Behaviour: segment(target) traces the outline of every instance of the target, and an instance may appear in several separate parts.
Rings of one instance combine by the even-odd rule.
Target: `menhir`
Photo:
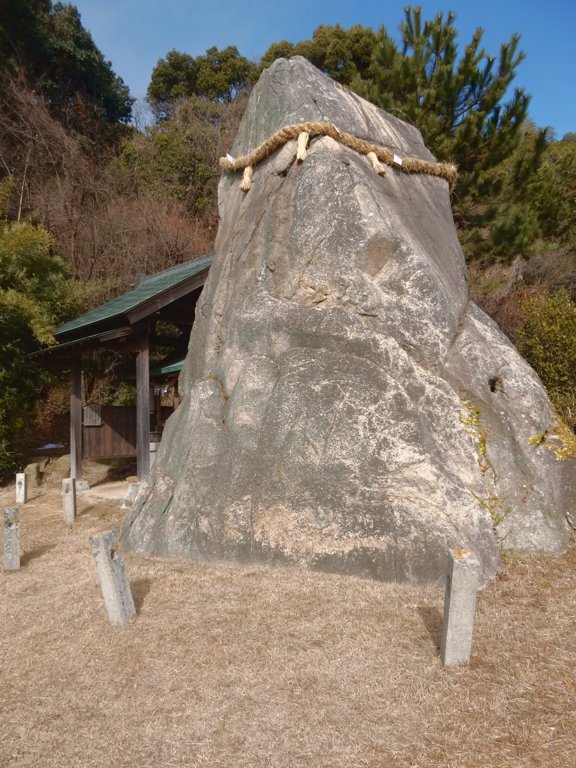
[[[220,223],[213,266],[198,307],[180,387],[185,399],[166,426],[154,471],[124,525],[124,541],[133,550],[161,555],[288,564],[382,579],[431,584],[444,582],[448,549],[471,548],[482,561],[484,581],[500,570],[500,547],[561,553],[569,540],[570,487],[576,488],[574,462],[558,460],[553,451],[555,423],[542,383],[492,321],[469,300],[464,261],[453,223],[447,179],[426,173],[404,173],[412,160],[435,163],[416,130],[342,88],[301,58],[275,61],[254,88],[231,155],[247,155],[283,127],[328,122],[327,135],[311,135],[305,160],[296,160],[297,138],[291,138],[254,165],[249,191],[241,189],[242,173],[224,172],[219,189]],[[365,153],[339,140],[345,133],[392,150],[392,165],[379,174]],[[536,435],[553,436],[537,446]]]

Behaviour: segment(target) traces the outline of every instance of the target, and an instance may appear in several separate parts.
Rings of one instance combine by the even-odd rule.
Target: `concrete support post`
[[[74,523],[76,516],[77,509],[76,504],[76,480],[73,478],[62,480],[62,491],[63,511],[64,521],[68,524]]]
[[[4,570],[11,571],[20,569],[20,533],[19,510],[13,507],[8,507],[4,509]]]
[[[27,475],[24,473],[16,473],[16,481],[15,500],[17,504],[21,503],[23,504],[27,502],[28,492],[28,488]]]
[[[474,553],[468,550],[456,549],[450,553],[445,597],[443,629],[441,644],[441,656],[444,666],[466,665],[470,660],[477,593],[480,574],[480,564]]]
[[[136,612],[130,586],[126,574],[124,563],[120,553],[116,546],[116,533],[108,532],[102,535],[90,539],[92,554],[94,558],[101,590],[108,618],[111,623],[119,626],[125,627]]]

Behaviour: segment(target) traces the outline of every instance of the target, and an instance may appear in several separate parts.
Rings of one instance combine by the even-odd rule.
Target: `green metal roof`
[[[167,375],[175,373],[179,373],[183,366],[185,358],[178,361],[161,365],[154,367],[151,371],[151,375]]]
[[[115,320],[126,317],[140,306],[198,275],[210,267],[214,258],[210,255],[175,266],[153,275],[143,277],[140,282],[135,288],[100,306],[95,308],[75,319],[57,327],[54,332],[55,337],[60,341],[64,341],[69,337],[74,338],[81,333],[86,334],[91,327],[111,324]]]
[[[150,379],[158,379],[172,375],[180,372],[184,364],[186,357],[184,356],[175,358],[171,357],[155,365],[150,366]],[[133,367],[121,372],[121,380],[131,381],[136,379],[136,373]]]

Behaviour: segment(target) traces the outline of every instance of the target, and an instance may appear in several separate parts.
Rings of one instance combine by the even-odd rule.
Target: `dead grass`
[[[18,572],[1,575],[0,767],[43,768],[259,767],[442,767],[572,768],[576,763],[576,548],[561,558],[538,558],[511,564],[506,575],[480,594],[472,664],[467,668],[444,671],[437,656],[443,598],[439,590],[409,588],[292,570],[127,558],[128,571],[139,614],[125,631],[107,623],[88,545],[89,536],[117,526],[122,516],[116,501],[80,499],[78,521],[69,529],[61,520],[59,494],[50,491],[22,507],[23,566]],[[0,506],[13,505],[12,489],[0,493]]]

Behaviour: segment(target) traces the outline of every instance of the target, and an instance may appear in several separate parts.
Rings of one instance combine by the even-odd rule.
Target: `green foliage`
[[[126,85],[114,72],[97,47],[88,31],[82,25],[80,15],[75,6],[59,2],[53,4],[48,0],[2,0],[2,11],[0,25],[0,88],[2,78],[23,74],[29,85],[38,93],[46,98],[52,114],[67,126],[82,134],[101,132],[105,127],[130,121],[133,100]]]
[[[217,102],[229,102],[234,100],[256,81],[258,67],[252,62],[239,54],[236,46],[230,46],[220,51],[214,46],[207,50],[205,55],[197,57],[196,61],[197,71],[197,81],[195,95]]]
[[[58,322],[78,311],[81,304],[82,290],[67,279],[67,272],[63,261],[51,254],[52,239],[46,231],[24,223],[9,224],[0,222],[0,477],[13,472],[18,462],[17,438],[47,377],[40,367],[25,356],[39,345],[53,343],[52,329]]]
[[[298,55],[305,57],[321,70],[337,81],[348,85],[357,77],[365,77],[370,66],[377,37],[372,29],[356,25],[347,30],[338,25],[334,26],[322,25],[314,31],[312,40],[301,42],[295,45],[286,41],[272,44],[261,59],[260,66],[263,70],[279,57],[288,58]]]
[[[527,298],[522,302],[523,324],[518,337],[518,348],[539,375],[547,389],[550,397],[563,419],[572,427],[576,427],[576,305],[564,289],[552,293],[546,291]]]
[[[151,129],[147,137],[138,136],[126,143],[117,163],[128,173],[134,191],[151,191],[160,196],[169,196],[182,201],[187,199],[191,186],[205,183],[212,175],[211,170],[197,151],[195,132],[183,130],[173,122],[163,122]]]
[[[528,190],[528,194],[542,233],[546,238],[555,239],[576,249],[576,141],[570,139],[570,133],[562,141],[554,142],[548,146],[541,165],[532,179]]]
[[[191,96],[195,92],[196,82],[196,66],[194,58],[188,54],[179,52],[175,50],[171,50],[164,59],[160,59],[153,70],[147,94],[149,102],[157,107],[163,103],[169,102],[179,98]]]
[[[537,173],[547,145],[547,131],[538,131],[529,124],[522,132],[520,142],[511,155],[488,173],[483,184],[472,186],[468,193],[468,200],[474,199],[476,209],[466,222],[464,241],[471,256],[481,257],[488,262],[511,262],[517,255],[529,259],[533,254],[537,243],[542,234],[541,223],[535,212],[530,186]],[[487,227],[488,236],[482,236],[482,231]]]
[[[523,138],[514,153],[491,173],[492,181],[498,180],[500,185],[494,196],[488,190],[484,199],[478,199],[477,212],[468,214],[466,226],[461,228],[459,234],[466,254],[475,261],[470,265],[471,285],[475,300],[480,301],[487,312],[493,316],[511,338],[515,339],[522,321],[521,301],[528,289],[540,291],[545,288],[552,292],[565,288],[572,299],[576,300],[576,144],[568,139],[541,144],[541,133],[528,123],[523,132]],[[487,217],[492,223],[486,225]]]
[[[130,97],[128,88],[114,72],[94,43],[90,34],[82,25],[79,12],[74,6],[58,2],[54,5],[48,18],[46,43],[47,73],[44,88],[57,114],[67,116],[67,121],[79,130],[87,117],[110,124],[126,122],[130,120],[133,101]]]
[[[168,117],[168,107],[175,99],[194,96],[220,103],[232,102],[255,82],[258,72],[257,65],[239,54],[238,49],[233,46],[220,50],[213,46],[207,50],[206,54],[194,58],[187,54],[173,50],[168,53],[165,59],[160,59],[153,71],[147,94],[149,102],[160,118]]]
[[[27,70],[38,70],[45,44],[45,32],[43,25],[50,12],[51,6],[51,0],[0,0],[0,69],[14,74],[19,66],[25,66]]]
[[[495,263],[510,264],[517,257],[530,258],[534,253],[542,233],[541,225],[533,204],[531,185],[545,154],[548,143],[546,130],[540,131],[528,122],[522,127],[517,145],[507,158],[488,170],[480,173],[474,178],[469,178],[469,183],[454,203],[461,241],[468,260],[490,265]]]
[[[184,206],[187,213],[211,219],[217,219],[216,201],[219,176],[218,157],[232,141],[235,124],[242,109],[242,103],[220,103],[193,96],[179,106],[172,119],[160,121],[145,134],[138,134],[124,144],[121,154],[114,163],[114,178],[117,189],[127,196],[143,194],[164,200],[171,198]]]
[[[10,326],[13,338],[29,347],[31,341],[50,344],[53,340],[51,330],[54,323],[55,312],[59,310],[62,301],[68,302],[68,291],[61,286],[65,273],[64,262],[50,254],[52,239],[45,230],[36,229],[25,222],[3,226],[0,232],[0,309],[4,329]]]
[[[263,70],[270,66],[276,59],[283,58],[288,59],[296,55],[294,52],[295,46],[291,41],[283,40],[276,43],[272,43],[262,57],[260,61],[260,68]]]
[[[121,382],[113,398],[112,405],[119,406],[135,406],[137,397],[136,388],[134,385],[125,382]]]

